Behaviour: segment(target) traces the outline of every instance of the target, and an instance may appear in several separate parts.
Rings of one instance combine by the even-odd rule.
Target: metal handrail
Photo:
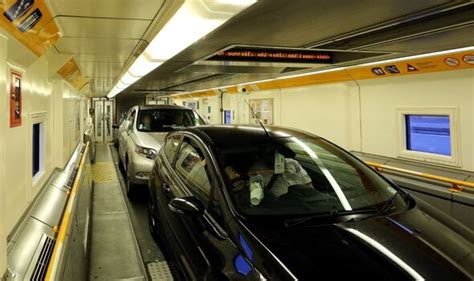
[[[373,167],[378,171],[381,172],[385,169],[394,171],[406,174],[417,176],[424,178],[438,181],[450,184],[453,186],[448,190],[455,192],[459,192],[463,191],[466,187],[470,188],[474,188],[474,183],[470,182],[462,181],[450,178],[419,172],[406,169],[389,166],[374,162],[369,161],[365,161],[366,164]]]
[[[69,197],[67,203],[59,228],[54,227],[58,230],[56,243],[53,250],[46,274],[45,280],[55,280],[56,275],[59,264],[62,249],[64,245],[64,241],[68,233],[69,227],[73,213],[73,208],[79,187],[80,183],[80,179],[83,171],[85,159],[86,159],[89,147],[89,142],[87,142],[83,153],[73,185],[71,189],[68,193]]]

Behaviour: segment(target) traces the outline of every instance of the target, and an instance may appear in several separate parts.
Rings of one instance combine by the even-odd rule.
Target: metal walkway
[[[104,144],[97,144],[96,162],[92,167],[92,174],[94,183],[92,213],[92,228],[89,273],[89,280],[111,280],[115,279],[128,280],[147,280],[146,274],[128,212],[120,186],[118,178],[108,145]]]
[[[92,176],[94,181],[92,231],[89,273],[89,280],[109,280],[113,279],[128,280],[177,280],[175,271],[171,270],[161,250],[151,236],[148,229],[147,215],[146,192],[142,192],[141,196],[132,202],[125,197],[125,183],[120,169],[118,165],[118,156],[114,146],[107,144],[97,144],[96,161],[92,168]]]

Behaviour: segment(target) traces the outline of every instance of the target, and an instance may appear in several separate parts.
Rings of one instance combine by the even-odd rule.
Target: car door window
[[[133,122],[135,116],[136,110],[132,110],[127,118],[127,121],[129,121]]]
[[[181,135],[177,134],[176,134],[169,136],[166,141],[164,148],[164,151],[166,158],[169,162],[169,163],[173,163],[174,157],[178,149],[181,138]]]
[[[211,186],[208,168],[208,162],[200,148],[196,144],[195,142],[185,137],[180,147],[175,166],[175,169],[177,173],[185,182],[193,194],[203,201],[204,205],[208,205]]]
[[[211,192],[211,198],[209,204],[207,208],[208,211],[216,222],[220,224],[221,226],[224,225],[224,221],[223,214],[221,207],[219,203],[219,197],[221,196],[218,196],[217,192],[219,192],[215,187]]]

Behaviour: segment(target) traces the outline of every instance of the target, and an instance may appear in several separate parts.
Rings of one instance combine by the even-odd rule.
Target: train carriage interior
[[[303,280],[356,278],[366,280],[474,280],[474,51],[474,0],[341,0],[0,0],[0,201],[0,277],[5,280]]]

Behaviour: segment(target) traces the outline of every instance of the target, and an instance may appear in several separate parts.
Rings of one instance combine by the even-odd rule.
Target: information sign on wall
[[[14,127],[21,126],[22,120],[22,96],[21,89],[22,77],[20,73],[11,70],[11,74],[10,97],[10,127]]]
[[[194,110],[199,110],[199,101],[188,101],[188,102],[187,106],[193,109]]]
[[[273,100],[272,98],[270,99],[251,99],[249,100],[249,104],[256,118],[257,118],[265,125],[273,125]],[[250,114],[250,123],[253,123],[258,124],[257,120]]]

